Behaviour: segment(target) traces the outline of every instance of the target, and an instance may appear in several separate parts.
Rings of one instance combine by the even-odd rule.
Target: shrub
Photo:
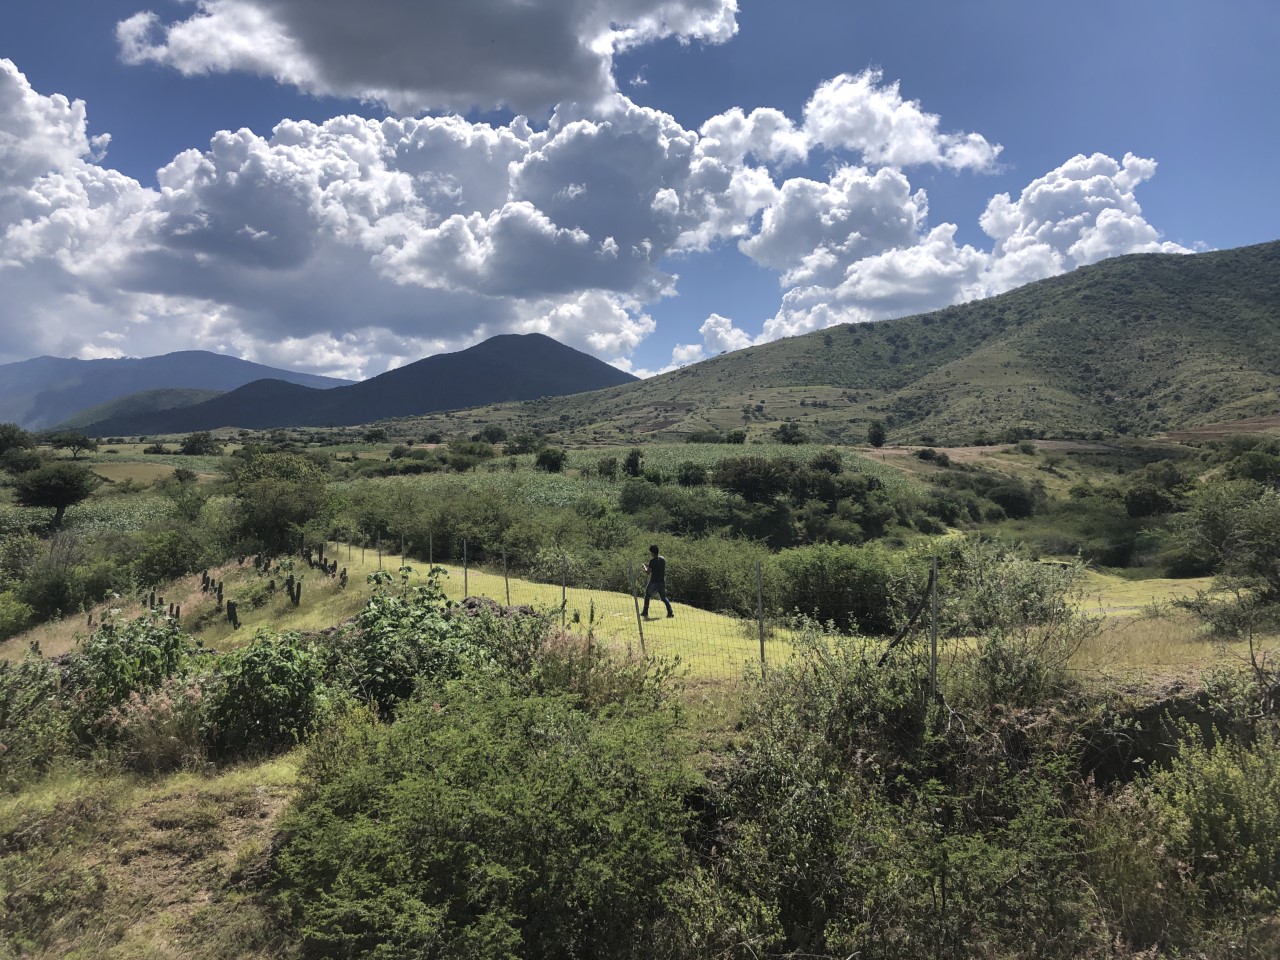
[[[211,691],[208,712],[214,750],[221,757],[246,755],[294,745],[303,739],[317,717],[322,698],[322,661],[298,636],[290,634],[278,637],[261,630],[245,649],[229,655],[221,661],[222,675]]]
[[[396,724],[380,727],[358,719],[316,742],[304,772],[304,797],[297,812],[286,823],[277,863],[281,903],[301,932],[304,953],[355,958],[393,956],[562,958],[641,958],[660,950],[684,857],[682,836],[690,817],[682,802],[694,779],[675,732],[673,711],[637,705],[590,715],[567,693],[523,696],[497,677],[456,680],[405,706]]]
[[[909,576],[901,558],[877,546],[862,547],[830,544],[817,544],[784,550],[774,558],[779,584],[778,604],[786,611],[797,611],[823,622],[832,622],[842,629],[874,634],[890,634],[903,613]]]
[[[0,592],[0,640],[9,638],[27,629],[35,621],[35,611],[30,605],[23,602],[9,591]]]
[[[0,659],[0,790],[12,790],[46,770],[59,759],[69,755],[74,747],[70,718],[58,695],[60,680],[58,667],[35,650],[15,663]]]
[[[439,579],[441,568],[432,568],[425,585],[407,589],[407,566],[400,593],[390,590],[391,574],[372,575],[377,587],[357,617],[354,625],[337,642],[332,670],[337,681],[357,700],[374,705],[385,716],[396,704],[409,698],[421,678],[438,679],[456,676],[475,651],[469,642],[472,622],[466,618],[452,618]]]
[[[1274,729],[1268,729],[1250,747],[1227,741],[1210,746],[1193,739],[1184,744],[1180,756],[1168,770],[1155,773],[1142,793],[1167,840],[1171,860],[1190,866],[1190,875],[1211,908],[1240,909],[1250,913],[1274,910],[1280,899],[1280,743]]]
[[[549,447],[540,451],[536,456],[535,465],[538,469],[553,473],[561,473],[567,458],[567,452],[562,449]]]
[[[707,469],[701,464],[691,461],[687,461],[680,464],[677,469],[676,480],[680,486],[688,487],[705,485],[708,477]]]
[[[147,773],[163,772],[201,767],[205,761],[205,747],[202,735],[202,711],[203,691],[200,682],[171,676],[151,691],[133,691],[124,702],[106,711],[101,724],[114,742],[114,754],[129,769]]]
[[[64,686],[77,705],[75,720],[77,730],[82,737],[94,738],[100,733],[100,721],[107,710],[124,702],[135,692],[146,692],[159,686],[167,679],[186,671],[199,649],[199,643],[182,631],[177,622],[166,617],[151,614],[128,621],[108,619],[86,639],[68,660]]]

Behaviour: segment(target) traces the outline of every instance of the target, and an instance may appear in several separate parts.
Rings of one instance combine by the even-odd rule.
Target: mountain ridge
[[[322,389],[345,385],[350,381],[285,370],[209,351],[189,350],[142,358],[108,358],[85,360],[45,355],[0,366],[0,422],[14,422],[26,429],[45,429],[62,423],[91,408],[148,390],[175,389],[227,391],[269,375]]]
[[[626,443],[645,436],[677,439],[691,433],[746,428],[751,436],[764,436],[782,422],[794,422],[815,440],[860,442],[872,420],[885,422],[894,441],[963,443],[1017,436],[1148,435],[1182,427],[1280,412],[1280,240],[1236,249],[1195,254],[1135,254],[1106,260],[990,298],[896,319],[837,326],[728,353],[636,383],[583,395],[467,411],[464,421],[553,431],[569,442]],[[447,428],[439,418],[425,418],[415,429]]]
[[[356,425],[390,417],[413,416],[432,411],[561,394],[572,391],[593,390],[635,381],[635,377],[544,335],[535,333],[498,335],[459,352],[430,356],[363,381],[327,390],[317,390],[271,379],[255,381],[200,404],[138,416],[110,418],[84,427],[95,435],[173,433],[229,427],[254,429]]]

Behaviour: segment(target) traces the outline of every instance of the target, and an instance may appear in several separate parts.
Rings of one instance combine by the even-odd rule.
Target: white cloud
[[[911,162],[981,168],[996,155],[992,146],[975,162],[959,158],[972,136],[940,134],[934,118],[870,74],[822,85],[799,128],[776,110],[729,111],[695,131],[614,93],[593,108],[563,104],[540,131],[520,117],[501,127],[452,116],[374,120],[342,115],[320,123],[284,120],[265,138],[246,130],[216,132],[205,149],[181,152],[148,188],[101,163],[102,140],[89,139],[85,104],[35,92],[14,65],[0,59],[0,297],[19,322],[0,324],[0,360],[33,355],[148,355],[181,348],[205,348],[347,376],[365,375],[504,332],[540,331],[629,369],[632,353],[656,331],[650,305],[678,291],[671,264],[727,240],[781,277],[781,304],[755,335],[715,313],[698,329],[703,343],[676,343],[668,369],[720,352],[837,323],[881,318],[970,299],[1119,253],[1173,249],[1143,217],[1133,191],[1156,171],[1151,159],[1078,156],[1028,184],[1016,200],[1003,193],[991,199],[980,223],[993,242],[989,251],[957,243],[953,224],[929,225],[927,198],[898,166]],[[821,144],[833,149],[827,179],[776,179],[769,168],[807,157]],[[668,28],[696,36],[692,20],[676,18]],[[289,6],[262,1],[252,8],[265,16]],[[635,17],[661,7],[652,0],[635,0]],[[216,15],[215,4],[205,4],[187,24]]]
[[[713,355],[742,349],[751,345],[751,339],[746,333],[736,328],[731,319],[713,312],[699,328],[706,350]]]
[[[1158,232],[1145,220],[1134,193],[1135,187],[1155,174],[1156,161],[1126,154],[1121,162],[1098,152],[1090,156],[1078,155],[1027,185],[1016,202],[1007,193],[994,196],[979,220],[984,231],[995,240],[987,284],[988,292],[999,292],[1030,281],[1120,254],[1148,252],[1186,253],[1191,251],[1177,244],[1160,241]]]
[[[865,168],[848,166],[837,170],[826,184],[798,177],[783,182],[775,202],[765,210],[759,232],[740,243],[740,249],[757,262],[783,272],[786,285],[821,282],[834,268],[867,255],[912,242],[927,216],[927,199],[922,191],[914,192],[902,172],[885,167],[872,173]]]
[[[929,164],[959,169],[990,170],[1003,148],[974,133],[943,133],[939,131],[940,117],[922,110],[918,102],[903,100],[897,83],[884,84],[882,71],[867,70],[857,75],[840,75],[820,85],[805,107],[804,133],[810,144],[820,144],[829,148],[859,151],[867,164],[898,166]]]
[[[117,24],[117,37],[123,59],[131,64],[156,63],[190,74],[243,71],[265,76],[308,92],[380,101],[403,113],[504,105],[520,111],[542,111],[562,101],[596,102],[616,89],[611,66],[615,52],[665,38],[721,44],[736,34],[736,0],[488,0],[427,4],[410,0],[196,0],[193,15],[167,24],[151,11],[137,13]]]

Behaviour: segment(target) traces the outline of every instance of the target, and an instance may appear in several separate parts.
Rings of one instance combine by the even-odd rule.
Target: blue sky
[[[1258,0],[1211,5],[1170,0],[1078,4],[704,0],[475,0],[468,4],[327,0],[7,0],[0,12],[0,224],[0,362],[36,355],[121,356],[203,347],[321,373],[360,376],[499,333],[539,330],[642,375],[746,345],[842,322],[868,321],[981,297],[1118,253],[1222,248],[1276,239],[1280,7]]]

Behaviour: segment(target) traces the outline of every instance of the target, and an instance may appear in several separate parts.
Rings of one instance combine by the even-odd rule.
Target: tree
[[[537,456],[535,464],[538,469],[556,473],[562,472],[567,456],[566,450],[548,447],[540,452]]]
[[[192,433],[181,442],[180,453],[189,456],[218,456],[222,454],[223,450],[222,444],[208,431]]]
[[[29,449],[35,446],[35,441],[31,434],[24,430],[14,423],[0,423],[0,457],[12,449]]]
[[[508,433],[506,429],[496,424],[487,424],[474,438],[492,444],[503,443],[508,437]]]
[[[86,499],[102,481],[88,467],[63,462],[50,464],[20,475],[12,484],[18,502],[24,506],[52,508],[56,511],[52,526],[56,528],[61,526],[67,508]]]
[[[887,438],[884,424],[878,420],[873,420],[869,426],[867,434],[868,443],[875,448],[879,448],[883,446]]]
[[[781,423],[773,432],[773,437],[776,442],[789,445],[800,445],[808,442],[808,437],[797,423]]]
[[[0,458],[0,468],[15,476],[34,470],[44,465],[49,459],[48,454],[44,451],[34,448],[14,446],[7,450]]]
[[[623,473],[627,476],[632,477],[640,477],[643,473],[643,452],[638,448],[632,448],[625,457],[622,466]]]
[[[97,441],[83,433],[75,431],[61,431],[50,434],[47,438],[48,444],[55,449],[69,449],[73,460],[78,459],[79,452],[92,452],[98,449]]]

